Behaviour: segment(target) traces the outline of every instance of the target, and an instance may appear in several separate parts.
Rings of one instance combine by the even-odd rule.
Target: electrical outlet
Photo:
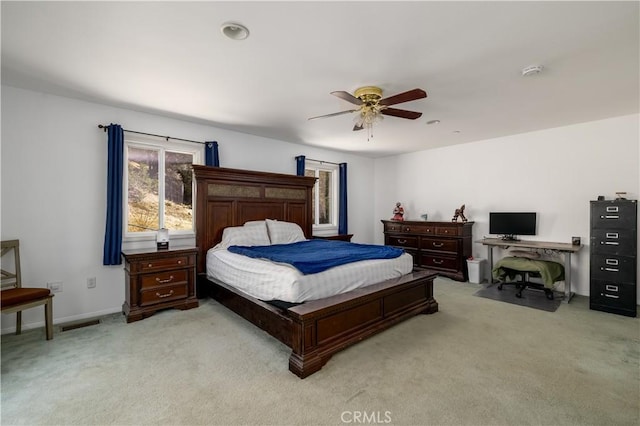
[[[89,277],[91,278],[87,278],[87,288],[95,288],[96,286],[96,277]]]
[[[61,281],[58,281],[54,282],[48,282],[46,287],[50,289],[52,293],[58,293],[63,291],[63,282]]]

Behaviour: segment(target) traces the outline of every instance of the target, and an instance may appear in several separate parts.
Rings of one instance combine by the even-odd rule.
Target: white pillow
[[[288,222],[266,219],[267,228],[271,244],[288,244],[306,240],[302,228],[297,224]]]
[[[253,246],[270,245],[269,235],[268,235],[266,226],[239,226],[235,227],[228,227],[224,229],[221,242],[215,248],[227,248],[232,245]]]
[[[261,226],[265,228],[266,230],[266,224],[265,220],[256,220],[254,221],[249,221],[245,222],[243,226],[247,227],[248,226]]]

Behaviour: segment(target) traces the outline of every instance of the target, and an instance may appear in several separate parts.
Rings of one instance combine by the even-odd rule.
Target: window
[[[305,176],[317,177],[316,183],[312,191],[312,196],[314,205],[312,210],[313,222],[313,230],[320,233],[327,232],[336,232],[338,227],[338,176],[339,174],[337,165],[307,161],[305,168]]]
[[[130,240],[155,238],[156,230],[160,228],[168,228],[172,235],[192,236],[194,232],[193,201],[194,188],[192,164],[200,162],[202,148],[194,144],[184,144],[172,142],[146,141],[142,139],[125,139],[125,186],[124,239]]]

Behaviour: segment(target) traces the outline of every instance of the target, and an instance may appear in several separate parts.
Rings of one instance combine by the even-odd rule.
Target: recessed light
[[[434,119],[436,120],[431,120],[426,122],[427,125],[439,124],[440,122],[440,120]]]
[[[238,23],[232,22],[227,22],[222,25],[221,28],[222,33],[227,37],[234,40],[242,40],[246,39],[249,35],[249,30],[244,26]]]

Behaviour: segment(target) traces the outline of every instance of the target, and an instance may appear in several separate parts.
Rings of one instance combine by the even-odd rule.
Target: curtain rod
[[[126,132],[156,137],[163,138],[168,141],[170,139],[187,142],[201,144],[206,144],[206,142],[196,141],[186,139],[176,138],[168,136],[159,135],[136,131],[124,129],[122,130]],[[98,128],[102,129],[105,133],[110,126],[108,125],[104,126],[106,125],[98,124]]]
[[[318,160],[310,158],[306,158],[307,161],[312,161],[323,164],[324,163],[335,165],[340,165],[339,163],[329,162],[331,161]]]

